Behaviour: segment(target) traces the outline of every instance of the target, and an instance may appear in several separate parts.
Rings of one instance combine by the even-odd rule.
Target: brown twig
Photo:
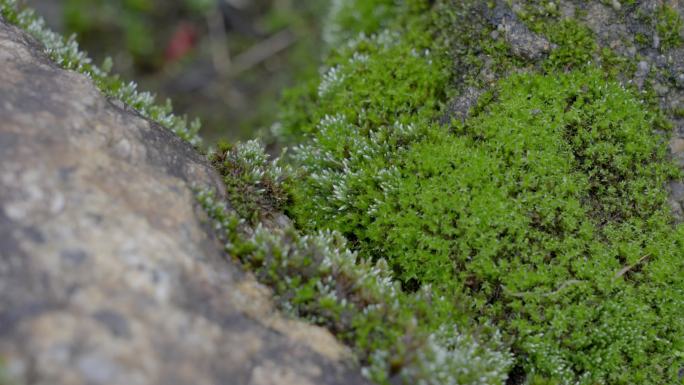
[[[254,45],[245,52],[234,58],[231,70],[231,75],[235,76],[257,65],[289,47],[296,41],[296,37],[288,30],[283,30]]]
[[[502,285],[505,294],[510,296],[519,298],[523,298],[531,296],[548,297],[557,294],[564,289],[569,286],[585,282],[581,280],[570,279],[561,284],[556,290],[549,292],[544,293],[526,292],[511,292],[509,289]]]
[[[216,72],[223,78],[230,72],[231,66],[231,59],[228,44],[224,20],[220,10],[214,9],[207,12],[206,17],[210,41],[212,58],[212,63]]]
[[[631,270],[640,264],[650,256],[648,255],[644,255],[644,256],[640,258],[637,262],[632,265],[629,265],[624,267],[619,271],[615,274],[614,279],[616,279],[624,275]]]

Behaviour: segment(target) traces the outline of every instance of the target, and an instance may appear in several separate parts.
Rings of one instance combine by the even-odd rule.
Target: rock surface
[[[192,186],[220,189],[220,180],[197,152],[167,131],[102,96],[86,77],[59,69],[43,55],[40,47],[17,28],[6,25],[0,18],[0,361],[18,384],[112,385],[159,384],[254,384],[365,384],[351,363],[348,351],[339,345],[327,331],[279,316],[269,300],[269,292],[225,258],[193,196]]]

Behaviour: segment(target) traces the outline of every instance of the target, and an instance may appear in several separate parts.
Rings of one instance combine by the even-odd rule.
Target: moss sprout
[[[301,235],[292,225],[277,229],[268,229],[259,225],[255,229],[244,228],[245,221],[219,201],[211,191],[199,191],[198,199],[227,241],[227,251],[241,260],[264,283],[272,287],[281,306],[292,314],[328,328],[342,341],[351,346],[356,354],[366,376],[380,384],[394,383],[451,384],[503,384],[512,360],[497,329],[488,324],[477,329],[485,338],[479,340],[471,329],[462,331],[453,323],[447,299],[436,297],[428,290],[410,294],[403,292],[394,280],[384,260],[373,262],[361,260],[348,246],[346,240],[337,232],[323,231],[309,235]]]

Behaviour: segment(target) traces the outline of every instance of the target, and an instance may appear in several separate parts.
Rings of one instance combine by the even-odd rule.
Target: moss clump
[[[554,25],[547,25],[546,29],[547,35],[552,42],[557,45],[546,62],[545,65],[548,70],[567,70],[584,66],[591,62],[598,48],[592,33],[587,27],[580,24],[577,21],[565,19]]]
[[[429,0],[411,0],[397,5],[394,1],[374,0],[370,1],[334,1],[329,19],[327,34],[336,42],[325,60],[325,70],[320,80],[315,79],[285,93],[285,100],[276,131],[281,141],[288,143],[299,143],[303,136],[316,131],[321,120],[336,116],[357,120],[357,106],[364,104],[371,106],[383,106],[382,109],[369,108],[365,111],[370,115],[360,120],[368,120],[367,126],[402,123],[402,117],[418,114],[426,117],[431,116],[445,98],[445,85],[450,77],[449,58],[444,53],[448,44],[446,34],[438,33],[437,24],[440,20],[429,10]]]
[[[516,340],[512,347],[518,355],[518,363],[528,374],[563,383],[669,383],[682,363],[672,352],[673,345],[680,352],[684,341],[681,314],[683,277],[667,272],[684,271],[683,228],[673,229],[663,186],[668,178],[676,175],[676,168],[665,160],[665,150],[654,132],[660,119],[643,108],[641,102],[616,83],[604,80],[600,72],[584,70],[565,74],[515,76],[499,85],[497,100],[466,124],[454,127],[451,133],[440,127],[413,128],[402,147],[382,141],[373,142],[374,136],[387,137],[382,127],[368,134],[351,130],[342,135],[332,127],[350,127],[349,123],[327,122],[317,134],[314,143],[300,150],[299,162],[311,173],[306,183],[293,185],[297,195],[308,198],[296,200],[292,211],[303,227],[336,229],[355,241],[361,256],[372,259],[385,258],[407,291],[429,284],[437,294],[457,299],[471,319],[495,321]],[[344,154],[327,145],[340,136],[365,145]],[[337,168],[336,159],[347,168]]]
[[[217,150],[209,154],[209,159],[215,169],[223,176],[223,180],[230,205],[241,217],[249,221],[252,225],[256,225],[270,214],[281,210],[287,197],[281,186],[286,174],[279,161],[269,162],[267,157],[258,141],[254,140],[232,145],[225,143],[219,143]]]
[[[429,55],[406,64],[413,70],[399,77],[389,49],[408,49],[418,41],[403,37],[413,32],[402,31],[386,46],[380,34],[336,51],[336,68],[323,78],[305,133],[311,138],[295,150],[294,161],[304,173],[289,185],[294,200],[287,210],[305,231],[329,229],[343,233],[363,260],[385,260],[405,293],[420,292],[429,287],[435,297],[447,297],[458,326],[470,331],[473,324],[493,322],[506,332],[516,356],[515,381],[525,377],[530,383],[670,383],[676,381],[684,343],[681,313],[683,279],[684,229],[673,226],[667,203],[666,180],[678,176],[675,166],[668,162],[658,131],[668,131],[660,113],[611,79],[626,66],[615,62],[612,52],[600,51],[589,29],[569,19],[551,28],[547,23],[539,26],[558,47],[540,67],[545,73],[515,75],[501,82],[475,110],[476,115],[463,124],[441,127],[432,122],[448,93],[444,62],[433,45]],[[594,59],[605,60],[606,72],[587,68]],[[354,57],[369,46],[373,49],[361,62]],[[410,84],[418,92],[394,93]]]
[[[683,24],[680,16],[676,10],[665,3],[658,8],[655,19],[657,33],[661,40],[660,45],[661,49],[664,51],[681,46],[681,32]]]
[[[379,384],[400,383],[420,383],[432,385],[453,384],[502,384],[512,360],[497,330],[489,325],[480,326],[476,331],[489,337],[479,340],[473,330],[463,330],[454,323],[453,305],[448,298],[434,296],[429,289],[410,294],[402,292],[382,259],[375,262],[361,260],[347,245],[345,239],[337,232],[324,231],[304,236],[291,225],[278,229],[270,229],[260,226],[252,229],[245,225],[246,221],[215,198],[214,193],[203,191],[198,193],[198,199],[227,241],[226,250],[254,272],[259,280],[273,288],[280,305],[292,314],[328,328],[341,340],[353,348],[366,376]],[[265,162],[258,167],[269,167]]]

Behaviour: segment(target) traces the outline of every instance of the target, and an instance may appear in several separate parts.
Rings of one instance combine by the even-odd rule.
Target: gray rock
[[[32,38],[0,21],[0,357],[10,375],[20,383],[53,385],[218,384],[365,384],[352,363],[350,353],[326,331],[282,316],[273,308],[268,291],[226,257],[193,196],[192,186],[221,189],[220,178],[194,149],[166,130],[105,99],[85,76],[59,69],[47,59]]]
[[[515,13],[508,4],[502,1],[497,1],[495,6],[492,10],[486,9],[485,14],[489,22],[496,27],[498,31],[502,33],[511,50],[512,54],[523,59],[534,60],[542,58],[551,50],[552,46],[547,39],[530,31],[525,24],[519,21]]]
[[[472,87],[469,87],[464,90],[462,94],[450,101],[446,113],[440,120],[442,124],[448,124],[453,119],[463,122],[471,115],[472,108],[477,106],[478,99],[482,95],[483,91]]]
[[[648,62],[644,61],[640,61],[637,65],[637,69],[635,74],[634,75],[634,80],[640,90],[643,88],[644,82],[650,71],[650,66]]]

